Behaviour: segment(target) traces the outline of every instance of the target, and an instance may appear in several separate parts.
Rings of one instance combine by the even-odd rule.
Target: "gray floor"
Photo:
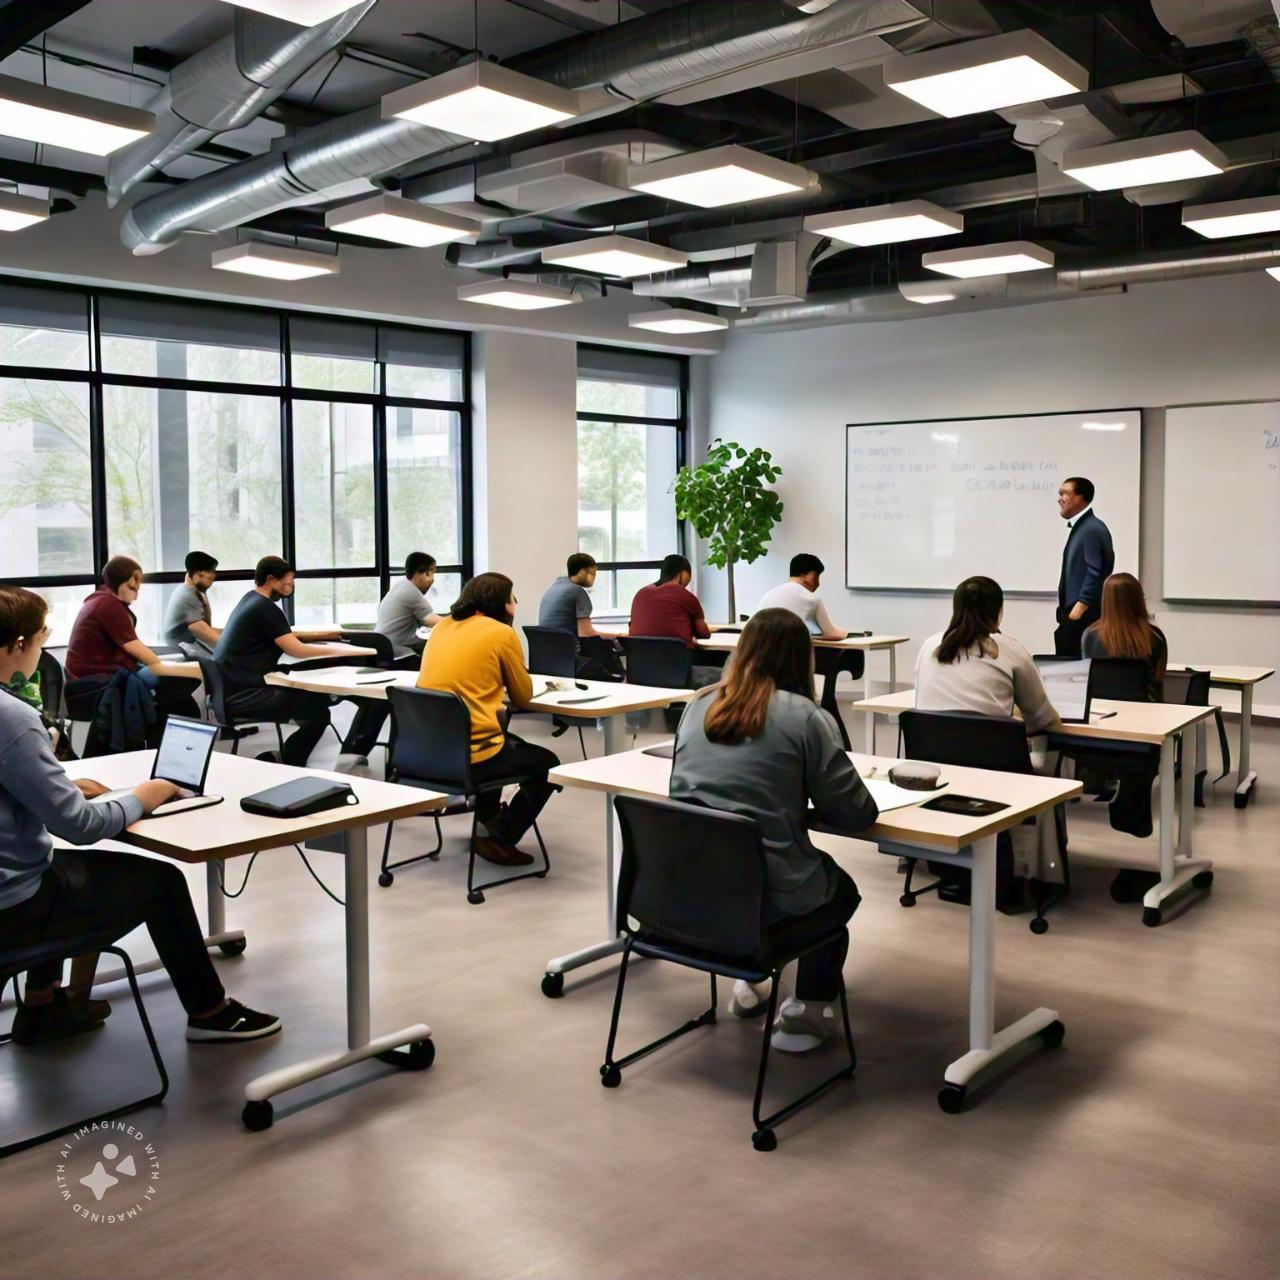
[[[999,919],[997,1015],[1004,1022],[1041,1003],[1058,1009],[1069,1030],[1061,1051],[1032,1053],[966,1115],[944,1116],[934,1101],[944,1065],[965,1047],[967,912],[929,899],[902,911],[894,861],[855,841],[832,844],[864,892],[846,973],[861,1057],[857,1080],[780,1130],[780,1149],[766,1156],[751,1150],[749,1108],[759,1026],[727,1019],[632,1068],[617,1092],[598,1085],[612,986],[604,965],[553,1003],[538,991],[545,959],[601,935],[601,798],[571,791],[553,800],[544,826],[554,857],[551,877],[496,890],[480,908],[464,902],[463,820],[454,819],[442,861],[405,870],[389,890],[373,889],[374,1029],[424,1019],[438,1040],[437,1064],[421,1075],[367,1065],[286,1099],[272,1131],[250,1135],[238,1123],[243,1081],[260,1071],[334,1048],[344,1040],[342,918],[289,850],[264,855],[228,918],[249,933],[248,953],[218,966],[233,994],[285,1016],[285,1034],[256,1046],[187,1047],[178,1002],[160,974],[144,981],[174,1085],[166,1105],[133,1118],[159,1155],[155,1197],[136,1220],[110,1225],[80,1220],[58,1194],[58,1145],[29,1150],[0,1166],[0,1272],[7,1278],[408,1275],[459,1280],[773,1276],[810,1277],[1233,1277],[1274,1277],[1277,1257],[1277,909],[1280,905],[1280,732],[1271,727],[1254,739],[1263,786],[1249,811],[1234,811],[1227,782],[1196,822],[1195,847],[1218,860],[1213,895],[1157,931],[1106,895],[1110,866],[1154,860],[1154,845],[1111,833],[1102,805],[1070,809],[1076,892],[1037,939],[1023,917]],[[53,1054],[0,1048],[2,1135],[68,1096],[123,1096],[144,1066],[131,1009],[121,1001],[103,1033]],[[622,1028],[632,1044],[701,1009],[703,978],[652,963],[636,969]],[[790,1090],[830,1061],[784,1061],[774,1083]],[[429,839],[427,822],[398,828],[395,846],[406,854]],[[333,887],[342,886],[338,859],[319,853],[312,860]],[[551,745],[574,759],[569,736]]]

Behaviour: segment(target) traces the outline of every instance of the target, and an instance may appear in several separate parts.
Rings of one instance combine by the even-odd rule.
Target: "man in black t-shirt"
[[[329,723],[329,700],[322,694],[265,685],[264,677],[276,668],[283,653],[298,658],[318,658],[342,656],[327,645],[305,643],[293,634],[289,622],[275,602],[294,593],[294,569],[277,555],[261,558],[255,569],[255,587],[238,602],[226,623],[213,655],[223,675],[227,713],[239,721],[298,722],[298,729],[284,742],[283,763],[303,767]],[[264,753],[257,758],[273,758],[275,753]]]

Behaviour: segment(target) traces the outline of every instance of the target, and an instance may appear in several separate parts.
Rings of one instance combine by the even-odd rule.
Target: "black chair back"
[[[37,667],[42,702],[46,715],[56,722],[65,718],[64,696],[65,675],[61,662],[51,653],[43,649]]]
[[[943,712],[903,710],[899,718],[905,757],[941,764],[1023,773],[1032,771],[1025,724],[1014,717],[994,717],[966,711]]]
[[[1187,669],[1185,670],[1168,670],[1164,676],[1163,687],[1165,703],[1192,706],[1205,706],[1209,705],[1210,681],[1210,671]]]
[[[1089,671],[1088,696],[1090,700],[1101,699],[1120,701],[1145,702],[1150,700],[1148,681],[1149,664],[1146,659],[1123,658],[1094,658],[1091,663]]]
[[[208,707],[217,723],[228,727],[232,722],[228,718],[225,699],[225,685],[219,664],[212,657],[198,656],[195,659],[200,669]]]
[[[393,665],[395,658],[394,646],[390,638],[376,631],[361,630],[356,632],[343,632],[341,637],[344,642],[376,650],[376,656],[371,659],[360,659],[366,665],[374,665],[390,669]]]
[[[523,630],[528,644],[530,672],[553,677],[576,677],[577,637],[566,632],[539,626],[524,626]]]
[[[389,777],[398,780],[411,780],[451,794],[467,794],[472,790],[470,751],[470,715],[466,706],[455,694],[442,691],[390,686],[387,690],[391,711],[392,724],[388,755]]]
[[[622,640],[627,659],[627,681],[634,684],[660,688],[686,689],[690,686],[693,654],[681,639],[667,637],[628,636]]]
[[[764,919],[766,871],[764,850],[758,827],[753,819],[688,803],[619,796],[614,803],[622,832],[622,857],[617,900],[619,930],[628,929],[628,916],[639,924],[639,933],[730,957],[757,960],[765,968],[767,947]]]

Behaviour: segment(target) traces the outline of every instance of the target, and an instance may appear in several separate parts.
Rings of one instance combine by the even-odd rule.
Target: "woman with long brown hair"
[[[1163,681],[1167,665],[1167,643],[1162,631],[1152,623],[1141,582],[1131,574],[1122,572],[1111,575],[1103,582],[1101,616],[1084,634],[1083,655],[1089,658],[1128,658],[1145,660],[1148,665],[1148,696],[1153,701],[1163,701]]]
[[[860,900],[856,885],[829,855],[816,848],[809,837],[807,816],[810,801],[825,824],[854,833],[874,823],[879,811],[844,750],[834,721],[815,703],[812,644],[804,622],[786,609],[759,610],[746,625],[720,683],[702,691],[686,710],[677,732],[670,796],[753,817],[759,825],[766,852],[770,935],[790,943],[822,936],[850,920]],[[773,1037],[774,1048],[803,1053],[827,1041],[838,1023],[832,1005],[838,999],[848,940],[847,931],[838,943],[806,956],[799,961],[795,997],[783,1002]],[[739,981],[730,1008],[737,1016],[748,1017],[765,1012],[766,1001],[758,989]]]

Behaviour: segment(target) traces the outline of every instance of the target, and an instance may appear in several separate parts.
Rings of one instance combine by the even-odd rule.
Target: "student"
[[[812,636],[832,640],[844,639],[846,633],[831,622],[822,599],[817,593],[825,566],[817,556],[804,552],[791,558],[789,581],[768,591],[760,600],[758,609],[779,608],[789,609],[803,620]]]
[[[1058,491],[1059,516],[1067,523],[1068,533],[1062,556],[1056,617],[1055,651],[1058,655],[1080,657],[1083,632],[1099,618],[1101,588],[1104,581],[1112,572],[1116,560],[1110,530],[1093,510],[1095,487],[1086,477],[1072,476],[1063,481]]]
[[[296,722],[299,727],[284,743],[283,763],[303,767],[329,723],[329,701],[323,694],[266,685],[264,677],[275,669],[284,654],[297,658],[325,658],[341,654],[325,644],[305,643],[292,633],[290,624],[275,602],[294,593],[295,577],[293,567],[277,555],[261,558],[255,569],[255,585],[234,607],[212,656],[222,672],[228,713],[243,721],[258,718],[275,723]],[[259,759],[275,759],[275,752],[260,753]]]
[[[539,608],[538,625],[572,634],[579,638],[578,675],[587,679],[620,680],[623,674],[616,640],[597,631],[591,620],[592,602],[588,592],[595,582],[598,573],[596,560],[587,553],[579,552],[569,556],[566,565],[566,575],[556,578],[543,595]]]
[[[874,823],[879,813],[844,749],[834,722],[815,702],[812,645],[805,625],[788,609],[770,608],[757,612],[744,628],[721,684],[701,692],[689,705],[678,729],[669,795],[748,816],[758,821],[767,852],[770,939],[778,946],[798,943],[828,933],[851,918],[861,899],[854,881],[809,839],[807,810],[810,801],[824,822],[853,833]],[[774,1047],[787,1052],[805,1052],[824,1043],[840,1025],[835,1009],[848,942],[847,931],[838,943],[800,958],[794,996],[783,1003],[773,1038]],[[735,987],[730,1011],[743,1018],[765,1012],[765,997],[761,990],[739,980]]]
[[[476,852],[488,861],[505,866],[529,865],[534,859],[516,847],[555,790],[546,775],[561,762],[554,753],[504,731],[500,717],[505,693],[514,707],[526,708],[533,695],[533,687],[513,625],[516,602],[511,579],[499,573],[484,573],[468,581],[446,618],[436,626],[423,657],[417,687],[455,693],[467,707],[471,717],[471,768],[475,783],[519,774],[527,777],[510,803],[502,806],[499,791],[486,791],[475,800],[478,818],[488,834],[476,838]]]
[[[1168,654],[1166,639],[1161,630],[1152,623],[1141,583],[1132,575],[1124,572],[1110,575],[1103,584],[1100,619],[1089,627],[1083,638],[1083,656],[1089,658],[1132,658],[1147,661],[1148,697],[1155,702],[1163,701],[1163,684]]]
[[[0,936],[7,947],[21,948],[89,931],[110,929],[119,938],[144,923],[187,1013],[187,1039],[199,1042],[257,1039],[280,1030],[280,1019],[228,1000],[210,959],[182,872],[172,862],[103,850],[54,850],[53,839],[88,846],[114,836],[178,793],[176,785],[159,779],[141,782],[122,798],[91,805],[88,801],[108,788],[88,779],[73,783],[53,755],[47,733],[34,707],[11,691],[16,679],[30,681],[48,636],[46,601],[21,587],[0,585]],[[40,1044],[101,1027],[102,1017],[92,1004],[72,1003],[60,985],[60,962],[30,969],[25,1000],[15,1014],[11,1036],[18,1045]]]
[[[1018,640],[1000,631],[1004,604],[1002,588],[991,578],[976,576],[962,581],[954,591],[952,615],[946,630],[928,637],[921,646],[916,663],[915,707],[925,711],[967,711],[989,716],[1008,717],[1019,711],[1030,739],[1061,725],[1060,716],[1051,703],[1031,654]],[[1034,837],[1029,828],[1016,828],[1011,832],[1015,874],[1048,883],[1061,883],[1062,877],[1056,818],[1037,822]],[[1032,750],[1031,763],[1036,772],[1051,773],[1056,766],[1056,757]]]
[[[414,551],[406,559],[404,577],[397,579],[379,604],[375,629],[394,644],[421,653],[426,641],[417,634],[419,627],[434,627],[441,619],[433,610],[427,596],[435,581],[437,560],[426,552]]]
[[[76,719],[92,719],[101,694],[119,669],[134,673],[153,696],[157,715],[156,723],[148,728],[147,738],[149,746],[157,746],[168,715],[198,717],[199,711],[193,696],[199,681],[159,675],[153,668],[163,660],[137,637],[135,616],[130,606],[138,599],[143,579],[142,567],[132,558],[121,555],[110,558],[102,570],[100,587],[86,598],[73,625],[65,658],[67,680],[65,695],[70,713]]]
[[[185,580],[172,593],[165,611],[162,633],[164,640],[203,657],[212,653],[221,635],[221,630],[212,626],[212,615],[207,593],[216,579],[218,560],[203,551],[190,551],[185,559]]]
[[[664,557],[657,582],[641,588],[634,597],[631,608],[629,634],[638,637],[678,638],[690,649],[699,654],[711,653],[697,648],[696,638],[709,638],[710,634],[699,598],[688,589],[692,576],[690,562],[683,555],[674,554]],[[697,688],[715,682],[720,677],[720,668],[709,662],[692,666],[691,686]]]

